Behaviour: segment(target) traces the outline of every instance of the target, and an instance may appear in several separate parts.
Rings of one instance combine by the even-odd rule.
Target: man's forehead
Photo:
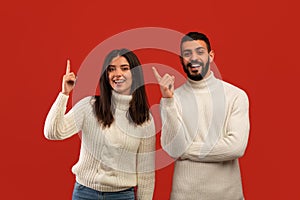
[[[182,50],[191,50],[199,48],[205,48],[207,51],[207,46],[205,42],[202,40],[194,40],[192,41],[187,41],[182,44]]]

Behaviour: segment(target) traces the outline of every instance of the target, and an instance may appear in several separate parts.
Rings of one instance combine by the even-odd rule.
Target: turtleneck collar
[[[129,104],[132,98],[132,95],[123,95],[118,93],[113,90],[112,91],[112,105],[116,108],[122,110],[128,110],[129,108]]]
[[[187,78],[187,85],[189,85],[193,89],[197,91],[202,91],[211,90],[215,87],[217,83],[217,79],[215,77],[213,72],[211,71],[209,76],[199,81],[195,81],[190,79],[191,78]]]

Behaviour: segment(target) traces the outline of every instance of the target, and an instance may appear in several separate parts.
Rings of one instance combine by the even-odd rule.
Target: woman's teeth
[[[126,81],[123,79],[121,80],[114,80],[115,83],[122,83]]]

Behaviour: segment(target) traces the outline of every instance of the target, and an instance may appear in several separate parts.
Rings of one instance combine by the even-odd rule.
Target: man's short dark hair
[[[210,43],[208,38],[205,34],[197,32],[190,32],[188,33],[182,38],[180,47],[181,49],[181,53],[182,51],[182,44],[187,41],[200,40],[204,41],[206,43],[208,52],[212,51],[211,50],[211,48]]]

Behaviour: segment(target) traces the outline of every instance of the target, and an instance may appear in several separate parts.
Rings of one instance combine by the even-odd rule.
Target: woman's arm
[[[146,137],[141,139],[140,145],[138,150],[137,159],[137,181],[138,185],[137,194],[137,199],[140,200],[147,200],[152,199],[154,191],[155,175],[155,155],[156,139],[156,135],[154,121],[151,115],[151,118],[150,125],[146,128],[151,130],[148,130],[145,132],[151,133]]]

